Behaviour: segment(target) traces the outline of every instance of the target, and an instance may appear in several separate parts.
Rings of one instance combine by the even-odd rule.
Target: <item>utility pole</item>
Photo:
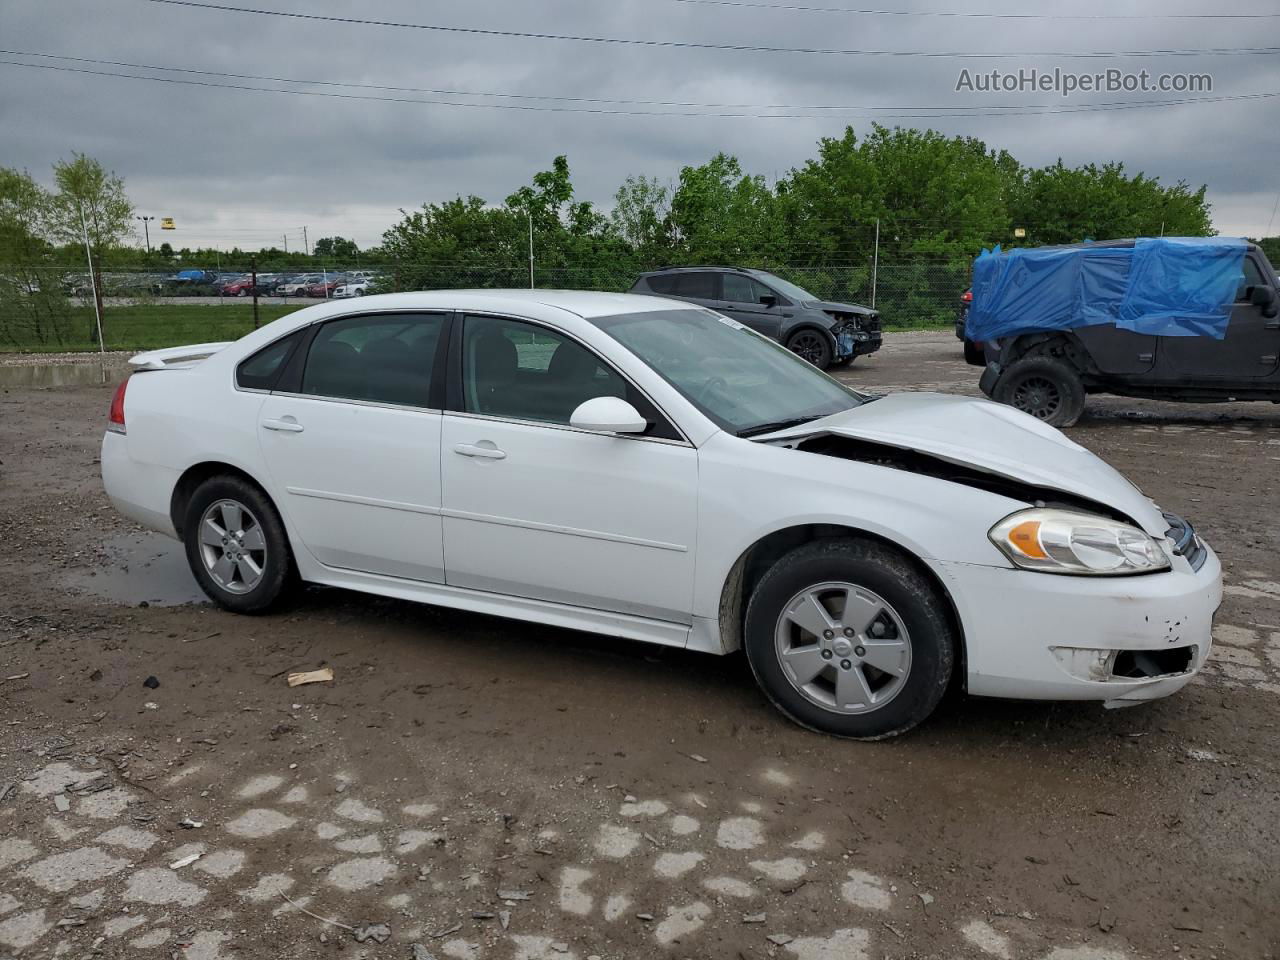
[[[876,301],[878,274],[878,254],[880,234],[880,221],[877,217],[875,227],[875,237],[871,299],[871,308],[875,309]]]
[[[308,238],[307,233],[307,227],[303,225],[302,229],[304,241],[304,250],[307,255],[310,256],[311,251],[310,251]]]
[[[531,210],[527,211],[528,219],[529,279],[529,284],[531,290],[535,287],[534,270],[534,239],[532,215]]]
[[[83,207],[79,206],[79,210],[89,272],[90,283],[94,298],[96,326],[101,354],[105,352],[105,346],[103,332],[102,305],[100,292],[95,274],[91,247]]]
[[[288,252],[288,247],[287,234],[282,234],[282,238],[284,247],[284,253],[287,254]]]
[[[135,219],[142,221],[144,225],[144,234],[146,242],[146,248],[149,256],[151,252],[151,249],[149,239],[149,221],[153,221],[157,218],[153,216],[140,215],[135,217]]]

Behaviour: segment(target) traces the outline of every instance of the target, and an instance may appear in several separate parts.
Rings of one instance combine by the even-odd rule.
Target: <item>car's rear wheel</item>
[[[833,539],[802,546],[780,559],[763,577],[749,601],[745,627],[745,647],[754,675],[775,706],[801,725],[840,737],[875,740],[905,732],[932,714],[950,682],[955,655],[955,637],[942,598],[914,565],[898,552],[873,540]]]
[[[184,521],[184,538],[188,562],[195,577],[206,594],[221,606],[238,613],[259,613],[268,610],[280,597],[294,577],[293,562],[283,525],[273,504],[256,486],[237,476],[214,476],[197,487],[188,504]]]
[[[1015,361],[1002,374],[993,392],[993,400],[1012,406],[1053,426],[1064,427],[1073,425],[1084,411],[1085,393],[1083,384],[1075,369],[1063,361],[1048,356],[1032,356]]]
[[[831,364],[833,351],[829,339],[820,331],[813,329],[804,329],[796,333],[789,338],[786,345],[792,351],[819,369],[826,370]]]

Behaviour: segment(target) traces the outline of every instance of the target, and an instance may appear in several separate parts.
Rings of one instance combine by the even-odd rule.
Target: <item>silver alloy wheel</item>
[[[826,710],[845,715],[870,713],[888,704],[903,688],[911,668],[911,643],[908,631],[899,613],[879,595],[863,587],[845,582],[826,582],[809,587],[796,594],[784,607],[775,630],[775,649],[784,674],[795,689],[809,701]]]
[[[244,594],[253,590],[262,579],[267,559],[267,547],[264,532],[257,518],[247,507],[235,500],[221,499],[210,505],[200,520],[200,554],[207,571],[218,586],[232,594]]]

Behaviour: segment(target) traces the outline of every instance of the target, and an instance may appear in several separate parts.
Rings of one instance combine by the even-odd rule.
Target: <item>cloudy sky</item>
[[[504,31],[705,44],[682,47],[501,36],[302,19],[139,0],[5,0],[0,7],[0,60],[65,69],[0,64],[0,165],[24,167],[48,183],[50,163],[76,150],[92,154],[124,177],[139,211],[178,220],[173,245],[259,246],[335,233],[373,245],[401,209],[472,193],[498,202],[561,152],[568,155],[580,197],[607,205],[622,178],[638,172],[668,179],[721,151],[737,154],[748,171],[779,177],[814,154],[817,140],[879,119],[981,138],[1031,164],[1119,161],[1168,182],[1207,183],[1217,228],[1224,234],[1260,235],[1268,228],[1280,189],[1280,96],[1139,109],[998,115],[993,106],[1050,105],[1057,108],[1173,97],[1177,94],[956,93],[959,70],[1139,70],[1212,74],[1214,97],[1280,93],[1280,53],[1071,59],[1050,53],[1264,47],[1275,45],[1280,18],[1273,0],[1221,0],[1216,4],[1131,0],[1032,5],[1008,0],[531,0],[209,0],[227,5],[317,15]],[[295,91],[290,94],[103,76],[102,72]],[[718,49],[716,45],[895,52],[889,55]],[[942,16],[938,12],[1021,13],[1036,9],[1077,18]],[[726,108],[637,105],[634,100],[746,105]],[[999,60],[918,54],[1013,53]],[[625,111],[740,115],[636,116]],[[910,13],[904,16],[849,12],[856,7]],[[631,104],[517,97],[613,99]],[[469,106],[357,98],[451,101]],[[1178,11],[1201,14],[1198,19],[1169,19]],[[497,109],[496,104],[555,109]]]

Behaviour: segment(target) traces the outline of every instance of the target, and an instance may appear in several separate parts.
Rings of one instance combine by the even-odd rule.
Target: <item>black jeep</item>
[[[1280,403],[1280,284],[1275,270],[1262,250],[1250,242],[1243,257],[1243,279],[1238,288],[1223,340],[1202,336],[1157,336],[1139,333],[1105,323],[1066,330],[1040,331],[986,341],[986,366],[979,383],[983,393],[1056,426],[1070,426],[1080,417],[1089,392],[1188,402],[1267,400]],[[1092,247],[1133,247],[1133,239],[1095,243]]]

